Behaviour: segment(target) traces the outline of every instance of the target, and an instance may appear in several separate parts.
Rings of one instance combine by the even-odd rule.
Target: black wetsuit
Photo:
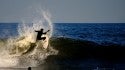
[[[39,33],[37,35],[37,40],[45,40],[47,38],[45,37],[40,37],[44,34],[47,34],[42,32],[44,31],[40,30],[42,31],[34,31]]]

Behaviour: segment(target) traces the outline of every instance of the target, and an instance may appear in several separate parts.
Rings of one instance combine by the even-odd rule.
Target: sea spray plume
[[[49,12],[45,12],[44,10],[43,15],[43,16],[48,23],[48,24],[50,28],[48,29],[51,29],[51,33],[50,33],[49,37],[51,37],[53,32],[53,28],[52,23],[50,19],[51,19],[51,16]]]
[[[44,17],[38,19],[34,21],[32,22],[34,23],[27,23],[23,22],[22,24],[19,24],[18,29],[18,36],[14,38],[10,38],[5,42],[6,44],[7,45],[3,46],[2,50],[3,50],[1,54],[0,52],[0,56],[3,56],[1,57],[0,58],[0,66],[3,67],[30,67],[28,66],[32,67],[37,66],[43,63],[46,58],[50,55],[56,54],[58,53],[53,53],[51,52],[56,52],[55,50],[51,48],[50,50],[49,48],[49,52],[47,49],[43,49],[43,46],[48,44],[49,38],[50,38],[52,34],[51,33],[53,32],[48,33],[48,37],[47,39],[48,41],[46,42],[40,41],[36,43],[34,42],[36,42],[35,37],[36,39],[36,32],[35,34],[34,30],[38,30],[42,28],[44,28],[46,30],[50,29],[52,32],[52,25],[49,17],[45,12],[41,15]],[[47,26],[48,24],[48,28]]]

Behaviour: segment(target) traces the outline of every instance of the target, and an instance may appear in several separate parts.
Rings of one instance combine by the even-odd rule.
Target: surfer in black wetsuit
[[[37,40],[45,40],[47,38],[45,37],[40,37],[44,34],[45,34],[50,31],[51,30],[49,30],[45,32],[44,33],[42,28],[40,31],[36,31],[35,29],[35,32],[38,32],[37,37],[36,41]]]

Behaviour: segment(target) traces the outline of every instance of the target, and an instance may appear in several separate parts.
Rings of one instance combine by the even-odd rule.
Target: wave
[[[17,39],[0,39],[0,57],[1,55],[0,61],[1,61],[0,63],[0,67],[22,67],[20,68],[24,67],[28,67],[33,66],[31,67],[37,66],[45,62],[44,60],[50,55],[56,55],[57,53],[57,51],[52,48],[50,48],[52,47],[47,44],[49,44],[47,40],[47,39],[43,41],[38,41],[34,43],[30,42],[31,41],[26,39],[28,38],[22,37],[21,37]]]
[[[124,56],[125,50],[125,46],[117,44],[111,43],[98,44],[98,43],[91,41],[84,40],[80,40],[69,38],[62,37],[58,37],[56,38],[51,38],[50,43],[52,47],[53,45],[53,48],[59,51],[58,54],[59,55],[51,56],[50,59],[49,57],[47,61],[51,60],[60,59],[79,59],[94,58],[99,60],[114,61],[119,61],[119,59],[125,59],[125,54]]]
[[[34,17],[37,19],[36,20],[32,22],[34,23],[25,23],[25,22],[18,24],[18,29],[17,27],[18,35],[13,37],[10,36],[9,38],[3,39],[5,38],[1,39],[0,40],[0,67],[16,67],[20,68],[29,67],[36,67],[45,62],[44,60],[50,55],[56,55],[58,52],[52,48],[49,44],[49,40],[52,34],[52,24],[50,20],[50,18],[48,14],[49,13],[43,12],[42,11],[42,15],[39,15],[38,17]],[[40,30],[42,27],[45,31],[50,30],[50,33],[49,31],[46,35],[42,35],[47,38],[43,41],[36,41],[36,35],[35,30]]]
[[[12,61],[11,64],[16,62],[13,61],[19,61],[16,65],[17,67],[17,64],[20,65],[25,65],[30,66],[30,61],[32,65],[34,62],[34,65],[38,64],[37,66],[44,68],[44,65],[45,65],[45,68],[50,69],[57,65],[58,67],[58,65],[62,67],[67,66],[73,66],[74,68],[74,64],[76,66],[80,65],[77,63],[81,63],[81,65],[83,61],[85,64],[88,64],[84,62],[84,60],[85,61],[91,64],[92,58],[96,59],[98,60],[94,60],[93,64],[98,65],[97,61],[98,62],[99,60],[102,61],[102,65],[105,60],[106,61],[113,62],[119,62],[119,61],[123,62],[125,61],[121,61],[125,59],[125,54],[124,56],[125,50],[125,46],[118,44],[111,43],[99,44],[95,42],[86,40],[82,40],[69,38],[63,37],[51,37],[49,41],[51,47],[47,48],[46,50],[42,48],[38,47],[31,47],[26,50],[28,51],[24,53],[20,56],[14,56],[12,60],[12,57],[10,61]],[[7,40],[3,39],[1,39],[0,42],[1,45],[6,43]],[[45,63],[46,64],[42,64],[42,63],[43,59]],[[34,43],[30,44],[34,46]],[[56,54],[57,55],[52,55],[52,54]],[[40,59],[43,58],[42,60]],[[41,65],[39,66],[40,63]],[[54,66],[49,66],[52,65]],[[56,51],[57,49],[58,51]],[[58,52],[58,54],[56,53]],[[96,62],[97,64],[95,64]],[[47,64],[47,68],[46,66]],[[37,52],[34,52],[35,51]]]

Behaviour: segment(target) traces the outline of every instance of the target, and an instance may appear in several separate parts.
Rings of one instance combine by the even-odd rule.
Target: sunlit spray
[[[50,13],[46,12],[47,11],[42,11],[40,10],[39,16],[34,18],[32,22],[33,23],[27,23],[24,21],[18,25],[18,36],[14,38],[10,38],[5,41],[0,42],[1,43],[0,48],[0,67],[27,67],[31,66],[34,67],[39,65],[42,64],[47,57],[47,56],[57,54],[57,51],[53,49],[48,50],[50,51],[45,50],[48,48],[49,40],[52,35],[53,28],[52,23],[50,18],[50,16],[51,18]],[[50,32],[49,32],[45,35],[43,36],[46,37],[45,41],[38,41],[37,43],[36,38],[37,32],[36,34],[35,30],[40,30],[42,27],[44,30],[45,31],[50,30]]]

